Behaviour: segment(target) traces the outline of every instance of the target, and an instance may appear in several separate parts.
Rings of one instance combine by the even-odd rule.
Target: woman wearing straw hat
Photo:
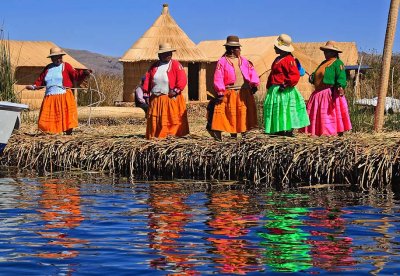
[[[35,90],[45,86],[45,96],[42,103],[39,116],[38,125],[39,129],[45,132],[54,134],[63,132],[68,135],[72,135],[72,129],[78,127],[78,118],[76,101],[72,92],[71,88],[84,80],[91,72],[91,70],[81,70],[75,69],[68,63],[63,61],[63,57],[66,53],[59,47],[52,47],[48,58],[51,58],[52,63],[47,65],[33,85],[26,86],[26,89],[31,90]]]
[[[158,57],[160,59],[152,65],[146,74],[143,87],[145,97],[150,97],[147,119],[146,139],[157,138],[164,138],[170,135],[175,136],[183,136],[189,134],[189,128],[187,116],[186,105],[182,92],[187,83],[187,78],[183,66],[176,60],[172,59],[172,53],[176,51],[169,43],[163,43],[159,45]]]
[[[241,55],[241,45],[237,36],[232,35],[227,37],[226,43],[224,44],[226,51],[222,57],[218,61],[214,75],[214,88],[217,94],[215,98],[211,100],[207,108],[208,112],[208,116],[207,129],[212,137],[218,140],[222,139],[222,131],[230,133],[232,137],[236,137],[238,133],[244,133],[249,130],[257,127],[257,116],[255,100],[253,94],[258,90],[258,86],[260,81],[252,63]]]
[[[304,99],[295,86],[298,82],[300,78],[300,73],[298,69],[296,61],[292,54],[294,50],[293,46],[291,45],[292,41],[290,36],[286,34],[281,34],[274,43],[275,52],[279,55],[274,61],[271,67],[271,71],[267,83],[267,87],[268,91],[264,103],[264,115],[265,133],[287,136],[293,136],[293,129],[297,129],[309,125],[309,121],[307,113]]]
[[[307,106],[307,110],[311,124],[302,130],[306,133],[317,136],[326,135],[342,135],[344,131],[348,131],[352,128],[346,99],[344,95],[344,89],[347,85],[344,64],[339,58],[339,55],[342,51],[338,49],[334,41],[328,41],[325,45],[319,48],[324,52],[325,59],[310,76],[309,81],[315,85],[315,90],[310,97]]]

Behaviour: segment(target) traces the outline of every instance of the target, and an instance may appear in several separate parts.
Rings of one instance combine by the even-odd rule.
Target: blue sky
[[[279,35],[281,33],[288,33],[297,42],[310,42],[331,40],[356,42],[359,50],[371,52],[375,50],[381,53],[383,49],[390,0],[232,0],[228,1],[210,0],[85,0],[1,0],[0,11],[0,24],[10,39],[21,40],[42,40],[51,41],[62,47],[89,51],[111,56],[120,57],[151,25],[161,12],[163,3],[169,3],[170,13],[179,25],[195,43],[205,40],[225,39],[227,35],[236,34],[240,37],[249,37]],[[394,45],[394,52],[400,52],[400,33],[397,32]]]

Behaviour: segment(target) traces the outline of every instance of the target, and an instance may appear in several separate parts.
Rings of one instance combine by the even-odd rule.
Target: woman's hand
[[[177,88],[173,88],[175,89],[170,89],[169,94],[168,92],[168,96],[171,98],[175,98],[174,97],[178,96],[181,91]]]
[[[338,94],[341,96],[345,95],[344,94],[344,89],[342,87],[338,87],[337,90]]]

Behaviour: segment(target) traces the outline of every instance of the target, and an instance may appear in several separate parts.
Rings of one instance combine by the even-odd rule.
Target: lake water
[[[341,275],[368,274],[393,275],[400,272],[400,201],[397,195],[363,194],[329,189],[311,190],[307,189],[285,192],[265,190],[261,187],[226,182],[220,183],[209,183],[180,180],[173,182],[132,183],[126,179],[117,179],[97,174],[62,174],[44,178],[35,176],[25,177],[3,173],[0,183],[0,275],[164,275],[245,274],[256,275],[260,273],[277,274],[292,272],[299,274],[322,274]]]

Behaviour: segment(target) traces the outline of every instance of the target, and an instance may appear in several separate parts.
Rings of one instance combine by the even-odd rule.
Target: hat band
[[[287,47],[291,45],[287,43],[286,43],[281,40],[279,40],[277,41],[279,46],[283,46],[281,45],[286,46],[287,46]]]

